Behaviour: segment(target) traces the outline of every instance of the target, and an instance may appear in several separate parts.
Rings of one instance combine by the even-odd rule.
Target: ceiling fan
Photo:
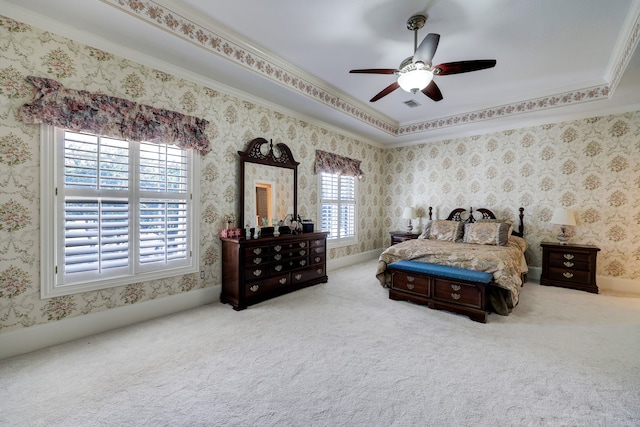
[[[433,66],[432,60],[438,46],[440,34],[429,33],[418,46],[418,30],[423,27],[427,19],[426,15],[415,15],[407,20],[407,28],[414,32],[414,55],[403,60],[398,69],[361,69],[351,70],[350,73],[378,74],[394,74],[398,76],[396,81],[385,88],[372,98],[369,102],[374,102],[399,88],[414,94],[420,91],[434,101],[439,101],[443,99],[442,93],[432,78],[436,75],[444,75],[464,73],[490,68],[496,66],[496,60],[470,60],[445,63]]]

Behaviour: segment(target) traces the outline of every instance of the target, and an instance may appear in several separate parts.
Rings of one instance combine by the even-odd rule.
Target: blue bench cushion
[[[467,281],[488,284],[493,279],[493,275],[487,272],[471,270],[448,266],[405,260],[400,260],[388,265],[388,269],[393,269],[418,273],[421,273]]]

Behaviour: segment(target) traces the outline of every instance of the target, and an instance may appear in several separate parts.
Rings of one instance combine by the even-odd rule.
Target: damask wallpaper
[[[298,162],[299,210],[302,216],[316,218],[317,203],[316,176],[313,171],[316,148],[359,159],[366,176],[360,182],[359,245],[330,250],[329,259],[361,253],[382,247],[382,197],[379,193],[382,182],[382,150],[366,143],[176,77],[159,70],[149,68],[111,54],[0,16],[0,333],[7,331],[95,312],[219,284],[221,274],[219,230],[224,227],[223,218],[230,211],[239,217],[239,181],[237,175],[238,153],[253,138],[262,137],[287,144]],[[32,100],[32,86],[24,79],[29,75],[54,78],[67,87],[125,98],[141,103],[207,119],[211,122],[207,130],[213,151],[201,160],[201,269],[205,271],[204,281],[196,274],[44,300],[40,298],[39,156],[40,126],[23,124],[17,116],[20,105]]]
[[[365,177],[358,181],[358,244],[329,251],[329,260],[378,250],[389,244],[388,230],[403,228],[402,208],[413,205],[422,213],[431,205],[440,219],[453,207],[490,207],[501,216],[515,217],[518,207],[525,207],[525,231],[530,248],[526,255],[531,266],[540,266],[539,241],[553,239],[557,230],[548,223],[555,206],[573,207],[579,216],[573,242],[598,244],[602,249],[598,261],[599,274],[640,280],[640,112],[609,116],[386,150],[374,145],[168,74],[114,55],[0,16],[0,333],[150,300],[219,284],[221,274],[219,233],[226,212],[239,213],[238,199],[237,154],[252,138],[261,137],[288,144],[298,162],[298,210],[302,217],[317,217],[317,185],[313,167],[316,148],[359,160]],[[22,123],[18,118],[18,107],[32,99],[32,88],[24,78],[29,75],[54,78],[67,87],[108,94],[210,120],[207,132],[213,150],[201,161],[201,265],[206,279],[191,275],[44,300],[40,299],[39,127]]]
[[[577,225],[573,229],[572,243],[592,244],[601,247],[597,264],[597,274],[623,279],[640,280],[640,112],[599,117],[449,140],[386,151],[383,158],[388,167],[384,182],[386,190],[385,205],[392,207],[384,219],[384,227],[401,226],[397,222],[404,206],[416,206],[423,217],[420,222],[423,226],[428,207],[432,206],[438,219],[444,219],[450,210],[457,207],[490,208],[501,218],[517,219],[518,207],[524,207],[525,236],[529,246],[526,256],[529,265],[539,267],[541,263],[540,241],[554,241],[559,227],[548,223],[556,207],[569,207],[575,209]]]

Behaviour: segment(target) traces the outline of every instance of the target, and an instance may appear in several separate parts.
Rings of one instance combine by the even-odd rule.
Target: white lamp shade
[[[405,207],[402,216],[403,219],[411,219],[416,218],[416,216],[415,209],[412,207]]]
[[[554,212],[552,217],[550,223],[554,224],[575,226],[576,222],[574,212],[572,209],[562,208],[557,208]]]
[[[433,74],[430,70],[426,69],[415,69],[402,74],[398,77],[397,82],[402,89],[408,92],[415,93],[422,90],[430,83],[433,78]]]

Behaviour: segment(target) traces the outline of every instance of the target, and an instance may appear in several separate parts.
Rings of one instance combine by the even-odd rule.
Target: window
[[[41,203],[42,225],[42,297],[47,298],[196,272],[198,268],[197,239],[198,233],[197,208],[199,202],[193,181],[197,175],[197,157],[192,150],[185,150],[172,145],[127,141],[91,134],[75,132],[43,125],[42,138],[42,196]]]
[[[319,215],[320,219],[320,227],[321,231],[329,232],[328,239],[329,246],[341,246],[357,244],[356,227],[356,178],[352,176],[347,176],[322,172],[318,174],[320,191],[320,211]]]

